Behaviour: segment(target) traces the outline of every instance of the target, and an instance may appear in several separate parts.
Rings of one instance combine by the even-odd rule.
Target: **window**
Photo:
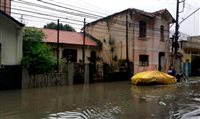
[[[143,21],[139,21],[139,37],[146,37],[146,22]]]
[[[54,57],[57,57],[57,48],[52,48],[52,53]]]
[[[164,41],[164,26],[162,24],[160,27],[160,40],[163,41]]]
[[[142,66],[148,66],[149,64],[149,59],[148,55],[139,55],[139,65]]]
[[[69,62],[77,62],[77,50],[73,49],[64,49],[63,52],[63,58],[64,58]]]
[[[5,13],[6,9],[6,0],[0,0],[0,10],[4,11]]]

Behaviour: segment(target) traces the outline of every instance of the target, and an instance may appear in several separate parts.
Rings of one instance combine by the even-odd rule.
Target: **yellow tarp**
[[[131,79],[131,83],[135,85],[140,84],[148,84],[152,83],[167,84],[171,84],[176,83],[176,78],[163,72],[161,72],[156,70],[154,71],[146,71],[135,74]]]

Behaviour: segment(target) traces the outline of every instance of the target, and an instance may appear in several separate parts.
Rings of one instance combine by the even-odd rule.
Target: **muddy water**
[[[0,119],[200,119],[200,79],[194,79],[186,83],[178,83],[174,85],[141,86],[136,86],[132,85],[127,81],[121,82],[101,83],[86,85],[78,85],[61,87],[57,87],[36,89],[20,90],[4,91],[0,91]]]

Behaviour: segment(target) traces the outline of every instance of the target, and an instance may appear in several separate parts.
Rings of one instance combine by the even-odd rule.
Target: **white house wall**
[[[0,34],[1,52],[1,64],[6,65],[13,65],[20,64],[22,57],[22,43],[21,39],[22,35],[22,30],[17,28],[15,24],[12,22],[8,22],[10,21],[5,18],[0,16]]]
[[[60,53],[59,52],[59,57],[62,58],[62,53],[64,49],[73,49],[77,50],[77,62],[79,62],[79,60],[82,60],[82,46],[78,45],[60,45],[59,49]],[[92,49],[90,48],[93,48],[89,46],[85,46],[85,63],[89,63],[90,61],[89,62],[88,57],[90,57],[90,54]],[[52,49],[53,48],[57,48],[57,45],[55,44],[51,44]]]

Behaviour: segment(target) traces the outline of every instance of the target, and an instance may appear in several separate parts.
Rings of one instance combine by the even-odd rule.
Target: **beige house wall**
[[[108,22],[105,21],[99,22],[95,25],[93,25],[90,27],[86,27],[86,32],[90,34],[102,42],[102,49],[103,49],[98,55],[102,58],[104,62],[111,63],[112,55],[110,50],[111,46],[108,43],[110,38],[114,40],[114,50],[113,54],[114,56],[116,55],[119,60],[127,59],[126,58],[126,26],[125,24],[126,18],[125,14],[122,14],[114,17],[113,17],[111,21],[108,20]],[[133,25],[131,24],[130,23],[128,28],[129,30],[128,38],[129,56],[128,56],[131,61],[133,60],[133,58],[131,54],[133,54]],[[107,42],[104,42],[105,41]]]
[[[134,11],[133,11],[132,15],[128,14],[128,49],[129,53],[128,57],[130,61],[134,63],[134,73],[137,73],[141,71],[150,70],[158,70],[159,60],[158,55],[159,57],[159,52],[163,52],[165,54],[164,61],[164,66],[162,67],[162,71],[166,72],[169,63],[168,55],[169,57],[169,20],[167,20],[159,15],[154,18],[149,17],[140,15],[136,15]],[[86,32],[91,35],[98,39],[103,43],[103,47],[101,53],[100,51],[98,55],[102,57],[104,62],[110,63],[111,55],[109,51],[109,45],[105,44],[105,40],[107,43],[110,37],[115,40],[115,50],[114,55],[115,55],[120,59],[126,59],[126,15],[125,13],[121,13],[110,17],[105,18],[104,20],[100,20],[94,23],[92,23],[86,27]],[[147,24],[147,34],[145,39],[143,38],[139,38],[139,22],[140,20],[144,20]],[[139,66],[139,55],[149,55],[149,66]],[[164,41],[160,41],[160,26],[163,25],[164,27]]]
[[[83,53],[82,48],[82,46],[78,45],[61,45],[60,43],[59,50],[59,58],[62,59],[63,58],[63,54],[62,54],[64,49],[73,49],[77,51],[77,61],[75,62],[80,62],[78,61],[82,60],[83,55],[82,51]],[[85,47],[85,63],[89,63],[90,61],[89,62],[88,57],[90,57],[90,54],[93,48],[94,47],[86,46]],[[56,49],[57,47],[57,45],[55,44],[50,44],[50,45],[52,49]],[[53,54],[55,58],[57,57],[57,53],[55,51]]]

